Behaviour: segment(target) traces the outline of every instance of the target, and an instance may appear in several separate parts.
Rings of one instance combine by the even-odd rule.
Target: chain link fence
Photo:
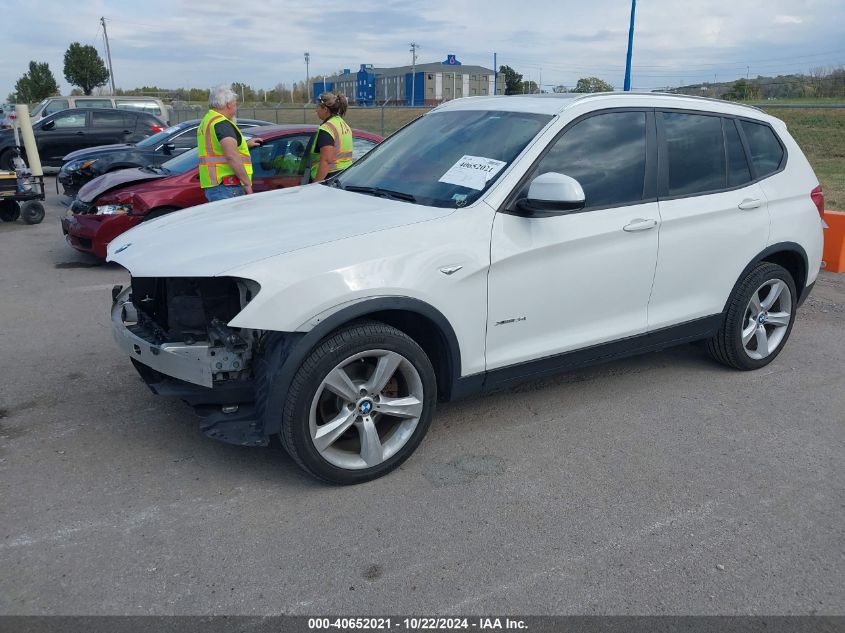
[[[386,137],[432,108],[425,107],[386,106],[382,107],[356,107],[350,106],[344,118],[350,127],[368,131]],[[273,107],[256,107],[242,106],[238,108],[237,117],[262,120],[278,124],[315,124],[319,123],[313,104]],[[188,120],[202,118],[207,110],[203,108],[197,106],[190,108],[172,109],[171,125]]]

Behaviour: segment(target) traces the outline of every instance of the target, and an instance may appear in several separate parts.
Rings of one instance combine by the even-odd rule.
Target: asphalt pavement
[[[355,487],[331,487],[304,476],[281,449],[232,447],[202,436],[192,411],[182,403],[152,395],[110,339],[110,288],[129,279],[124,270],[75,252],[63,242],[53,180],[49,179],[48,215],[42,224],[0,223],[0,614],[416,614],[844,614],[845,598],[845,274],[822,273],[781,357],[759,372],[735,372],[717,365],[693,345],[596,367],[439,408],[427,438],[408,462],[385,478]]]

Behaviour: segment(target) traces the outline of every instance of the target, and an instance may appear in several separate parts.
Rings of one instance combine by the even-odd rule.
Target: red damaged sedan
[[[97,177],[82,187],[61,223],[67,241],[75,249],[105,258],[108,245],[115,237],[144,221],[185,208],[205,203],[206,199],[199,185],[197,149],[186,152],[158,166],[124,169]],[[306,151],[317,125],[276,125],[249,129],[245,136],[261,139],[264,143],[251,149],[253,169],[253,189],[255,193],[299,185]],[[359,130],[353,130],[353,157],[357,160],[382,140],[380,136]]]

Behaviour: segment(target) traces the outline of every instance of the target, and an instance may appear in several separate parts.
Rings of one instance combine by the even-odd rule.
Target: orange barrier
[[[832,272],[845,272],[845,212],[825,210],[824,219],[829,228],[824,230],[824,242],[823,259],[826,265],[824,270]]]

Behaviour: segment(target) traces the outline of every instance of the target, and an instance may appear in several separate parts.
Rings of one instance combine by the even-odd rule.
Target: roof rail
[[[645,91],[631,91],[623,92],[615,91],[611,92],[585,93],[579,100],[612,95],[628,94],[643,96],[652,96],[671,97],[681,99],[689,99],[701,101],[723,103],[751,109],[760,112],[765,112],[760,108],[755,106],[709,97],[681,94],[677,93]]]

